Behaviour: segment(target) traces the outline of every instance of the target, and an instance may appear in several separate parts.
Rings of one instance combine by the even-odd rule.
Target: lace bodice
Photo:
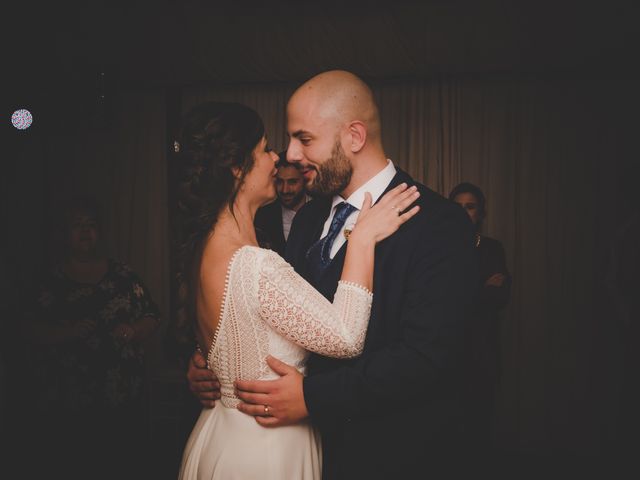
[[[234,407],[240,402],[234,394],[233,382],[237,379],[268,379],[278,377],[267,365],[266,358],[269,354],[297,368],[304,373],[306,360],[310,351],[337,358],[347,358],[359,355],[362,351],[371,308],[372,294],[362,286],[340,281],[332,304],[299,275],[276,252],[251,246],[245,246],[236,251],[229,263],[219,321],[208,356],[208,364],[221,383],[221,401],[225,406]]]

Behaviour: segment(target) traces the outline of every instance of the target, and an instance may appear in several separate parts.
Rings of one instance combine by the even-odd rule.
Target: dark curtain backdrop
[[[15,359],[20,354],[20,346],[15,341],[21,303],[37,273],[60,257],[61,207],[73,195],[92,195],[99,201],[104,215],[99,236],[101,249],[108,255],[129,264],[142,278],[161,311],[164,326],[168,321],[169,276],[167,231],[166,126],[165,92],[161,90],[110,92],[105,102],[97,102],[94,96],[88,95],[78,98],[61,93],[60,98],[37,101],[29,106],[34,114],[34,125],[27,131],[6,131],[8,140],[3,172],[0,182],[2,199],[1,220],[5,230],[1,240],[2,330],[0,345]],[[151,368],[157,368],[163,358],[158,334],[150,345],[148,358]]]
[[[444,196],[461,180],[479,185],[486,194],[488,214],[484,233],[503,242],[513,280],[512,300],[503,315],[502,342],[503,381],[500,389],[496,435],[499,446],[538,452],[598,452],[614,435],[621,362],[617,319],[609,311],[602,277],[607,259],[611,229],[625,214],[615,203],[616,174],[624,139],[618,127],[629,120],[618,100],[628,101],[609,80],[582,75],[559,74],[553,75],[452,75],[422,80],[370,81],[379,104],[383,125],[383,139],[387,155],[399,166]],[[204,100],[235,100],[252,106],[264,117],[269,137],[278,150],[286,146],[283,103],[296,86],[247,84],[243,86],[190,88],[183,91],[183,111]],[[624,80],[616,85],[624,89]]]
[[[580,74],[543,75],[447,75],[423,79],[385,80],[369,79],[382,114],[384,143],[389,159],[444,196],[458,181],[471,181],[483,188],[489,202],[485,233],[503,242],[513,280],[513,297],[502,318],[503,379],[499,394],[496,440],[500,447],[541,453],[568,452],[587,456],[603,452],[615,435],[621,371],[621,333],[604,288],[611,234],[631,210],[622,200],[621,186],[629,178],[619,174],[622,164],[631,165],[630,127],[633,81]],[[8,301],[3,302],[3,331],[11,335],[18,290],[33,269],[47,257],[42,240],[50,234],[51,214],[69,191],[93,192],[104,204],[108,215],[104,249],[130,264],[146,281],[162,310],[164,329],[171,321],[167,173],[168,150],[173,138],[167,132],[167,97],[164,89],[119,91],[111,97],[109,121],[105,124],[62,117],[48,118],[54,133],[33,128],[31,140],[13,138],[2,180],[2,224],[8,227],[2,241],[2,287]],[[180,111],[206,99],[243,101],[263,115],[270,140],[279,151],[286,146],[285,105],[295,83],[249,83],[187,87],[180,90]],[[164,357],[162,336],[156,337],[149,366],[154,375],[182,375],[182,371]]]

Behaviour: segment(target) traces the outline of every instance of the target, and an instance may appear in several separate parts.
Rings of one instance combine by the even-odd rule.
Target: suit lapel
[[[298,213],[294,222],[295,230],[290,233],[290,237],[287,246],[287,260],[293,265],[297,272],[313,285],[315,286],[309,274],[306,259],[306,253],[311,246],[320,236],[331,207],[331,202],[326,199],[321,198],[313,200],[302,208],[306,210]]]
[[[405,182],[410,186],[415,183],[411,177],[407,173],[400,169],[396,167],[396,173],[387,187],[384,191],[382,195],[376,201],[376,203],[389,191],[399,185],[400,183]]]
[[[389,184],[384,191],[382,195],[378,198],[374,204],[378,202],[386,193],[397,186],[402,182],[406,182],[410,185],[414,183],[411,177],[399,168],[396,168],[396,173]],[[337,260],[340,267],[340,271],[342,270],[342,266],[346,255],[346,250],[347,242],[345,242],[338,251],[332,262],[331,261],[332,265],[327,270],[327,271],[331,269],[331,267]],[[326,216],[323,222],[323,225],[326,220]]]

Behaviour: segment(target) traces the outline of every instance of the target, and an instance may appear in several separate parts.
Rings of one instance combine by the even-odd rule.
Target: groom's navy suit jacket
[[[420,184],[416,184],[406,173],[399,170],[386,190],[404,182],[418,185],[421,195],[417,202],[422,210],[394,234],[376,246],[372,311],[362,356],[351,360],[338,360],[312,355],[304,382],[304,396],[312,421],[321,430],[323,442],[323,478],[328,479],[414,478],[410,474],[416,466],[425,473],[451,455],[451,447],[462,441],[459,428],[459,365],[466,309],[474,294],[477,273],[473,229],[467,214],[458,206]],[[310,277],[305,256],[308,249],[319,237],[329,213],[330,200],[312,200],[296,214],[287,245],[286,257],[296,270],[332,301],[341,274],[346,248],[346,243],[338,252],[321,279],[315,283]]]

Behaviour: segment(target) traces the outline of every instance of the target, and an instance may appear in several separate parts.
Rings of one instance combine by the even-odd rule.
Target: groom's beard
[[[308,192],[312,195],[332,196],[338,194],[344,190],[350,182],[353,171],[352,165],[346,156],[337,137],[329,159],[319,166],[316,177],[310,185],[307,185]]]

